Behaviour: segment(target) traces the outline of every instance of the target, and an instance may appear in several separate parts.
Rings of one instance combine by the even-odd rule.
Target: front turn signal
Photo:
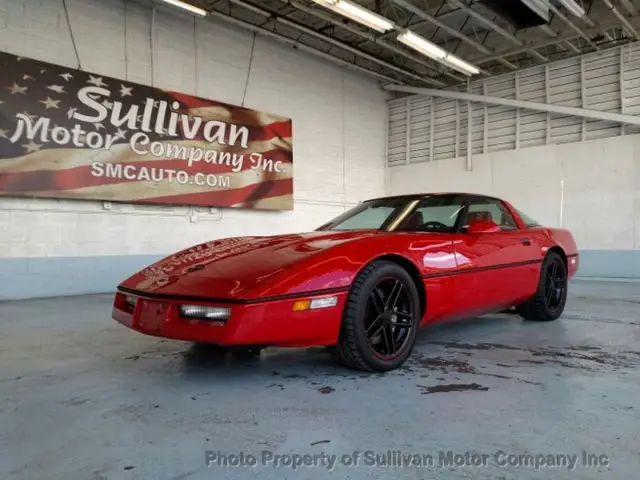
[[[330,297],[322,297],[311,299],[300,300],[296,301],[293,305],[293,311],[303,311],[310,310],[333,307],[338,303],[338,296],[332,296]]]

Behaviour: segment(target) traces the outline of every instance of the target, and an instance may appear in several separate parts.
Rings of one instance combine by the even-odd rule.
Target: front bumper
[[[344,304],[347,296],[347,292],[314,295],[252,303],[197,302],[181,299],[157,299],[118,291],[115,296],[112,312],[113,319],[133,330],[148,335],[185,341],[213,343],[226,346],[257,345],[302,347],[332,345],[337,342]],[[183,317],[180,311],[181,304],[231,308],[231,315],[224,322]],[[297,300],[317,297],[334,296],[338,297],[335,306],[315,310],[293,311],[293,305]],[[135,307],[128,304],[127,297],[136,297]]]

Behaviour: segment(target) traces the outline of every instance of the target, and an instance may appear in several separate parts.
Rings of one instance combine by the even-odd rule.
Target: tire
[[[344,310],[337,345],[330,347],[331,356],[339,363],[350,368],[370,372],[386,372],[400,367],[410,355],[414,347],[420,319],[420,301],[415,283],[407,271],[396,263],[384,261],[377,261],[371,263],[361,271],[352,285]],[[397,331],[401,340],[399,345],[395,336]],[[373,343],[368,342],[367,327]],[[376,295],[380,292],[384,293],[382,297]],[[391,345],[396,347],[395,353]],[[399,295],[393,296],[394,291]]]
[[[328,350],[333,360],[338,364],[345,367],[350,367],[349,363],[347,359],[342,351],[341,345],[339,342],[338,344],[330,346]]]
[[[246,357],[259,356],[265,347],[257,346],[225,346],[212,343],[202,342],[196,342],[195,347],[211,356],[223,356],[230,354],[242,357]]]
[[[239,357],[247,357],[245,358],[253,357],[257,357],[261,355],[262,351],[265,347],[257,347],[249,346],[245,347],[239,346],[241,347],[231,347],[229,351]]]
[[[199,356],[201,355],[204,358],[220,358],[226,356],[229,352],[229,347],[222,346],[215,344],[207,342],[195,342],[192,348],[194,353]]]
[[[568,290],[567,271],[565,263],[562,257],[555,252],[551,252],[545,258],[542,265],[537,290],[533,297],[516,307],[516,312],[522,317],[528,320],[541,321],[550,321],[555,320],[561,316],[564,311],[566,303]],[[556,288],[551,287],[551,277]]]

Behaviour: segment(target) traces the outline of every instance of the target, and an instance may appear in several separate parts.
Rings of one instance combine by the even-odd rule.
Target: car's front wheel
[[[516,311],[519,315],[528,320],[547,321],[551,321],[560,317],[564,310],[567,298],[568,288],[567,268],[562,257],[555,252],[551,252],[546,256],[541,269],[537,291],[532,298],[521,304],[516,307]]]
[[[420,301],[415,283],[406,270],[394,262],[376,261],[367,266],[357,277],[352,287],[344,310],[338,343],[330,348],[332,355],[339,363],[358,370],[383,372],[395,369],[402,365],[413,351],[420,319]]]
[[[232,354],[241,357],[252,357],[259,356],[266,346],[225,346],[214,344],[215,343],[197,342],[194,347],[207,352],[212,356],[224,356],[228,354]]]

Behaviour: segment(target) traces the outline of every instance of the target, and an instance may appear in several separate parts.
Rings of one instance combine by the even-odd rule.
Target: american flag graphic
[[[0,196],[97,200],[132,203],[288,210],[293,209],[292,121],[288,118],[171,91],[163,90],[0,52]]]

